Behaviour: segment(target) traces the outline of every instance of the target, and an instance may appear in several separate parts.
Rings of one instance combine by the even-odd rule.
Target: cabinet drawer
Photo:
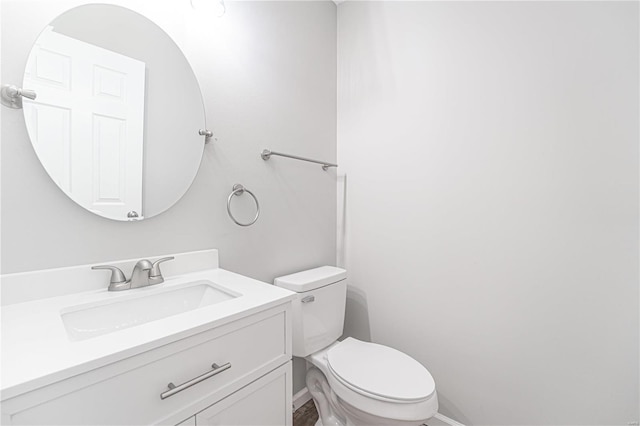
[[[162,352],[164,356],[142,363],[133,368],[131,361],[127,361],[128,370],[109,376],[98,382],[72,391],[59,397],[11,414],[11,423],[15,425],[26,424],[68,425],[83,424],[136,425],[166,423],[174,424],[246,385],[267,372],[289,360],[286,324],[286,311],[280,310],[262,313],[171,344],[179,349],[172,351],[164,347],[150,352]],[[179,387],[211,370],[214,363],[221,366],[229,362],[231,367],[191,385]],[[161,394],[169,390],[168,383],[174,383],[181,390],[161,400]]]
[[[272,426],[292,426],[292,418],[291,361],[285,365],[277,369],[199,413],[195,417],[197,426],[244,426],[249,425]]]

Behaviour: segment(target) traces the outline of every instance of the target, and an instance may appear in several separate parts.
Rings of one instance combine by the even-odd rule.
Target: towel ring
[[[253,224],[257,221],[260,214],[260,208],[259,203],[255,195],[250,191],[240,184],[235,184],[228,198],[227,203],[227,211],[229,216],[237,225],[245,227],[249,226]],[[256,214],[254,218],[251,222],[247,223],[243,223],[238,221],[233,215],[231,211],[231,201],[234,195],[237,196],[242,195],[244,192],[248,193],[253,198],[256,205]]]

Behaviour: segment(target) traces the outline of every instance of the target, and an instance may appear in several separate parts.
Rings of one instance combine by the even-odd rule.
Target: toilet
[[[342,341],[336,340],[343,334],[347,283],[345,270],[337,267],[323,266],[274,279],[274,285],[299,293],[293,303],[293,355],[305,358],[310,366],[306,374],[306,384],[317,408],[320,417],[315,426],[406,425],[420,425],[437,414],[438,403],[434,380],[428,370],[417,361],[400,351],[383,345],[361,341],[350,337]]]

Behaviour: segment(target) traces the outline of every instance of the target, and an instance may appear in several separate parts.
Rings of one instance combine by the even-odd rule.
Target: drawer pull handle
[[[168,384],[168,390],[160,394],[160,399],[165,399],[178,393],[192,386],[231,368],[231,363],[229,362],[219,366],[218,364],[214,363],[211,370],[199,376],[177,386],[172,383],[172,382]]]

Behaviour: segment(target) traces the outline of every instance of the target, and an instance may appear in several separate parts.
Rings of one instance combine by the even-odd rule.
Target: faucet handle
[[[92,266],[91,270],[111,270],[112,274],[111,275],[110,284],[120,284],[126,282],[126,278],[123,272],[117,267],[109,265],[99,265],[97,266]]]
[[[149,275],[150,279],[154,279],[156,283],[160,283],[164,281],[164,278],[162,277],[162,273],[160,269],[160,263],[171,260],[173,260],[176,258],[173,256],[168,257],[162,258],[154,262],[153,262],[151,271]]]

